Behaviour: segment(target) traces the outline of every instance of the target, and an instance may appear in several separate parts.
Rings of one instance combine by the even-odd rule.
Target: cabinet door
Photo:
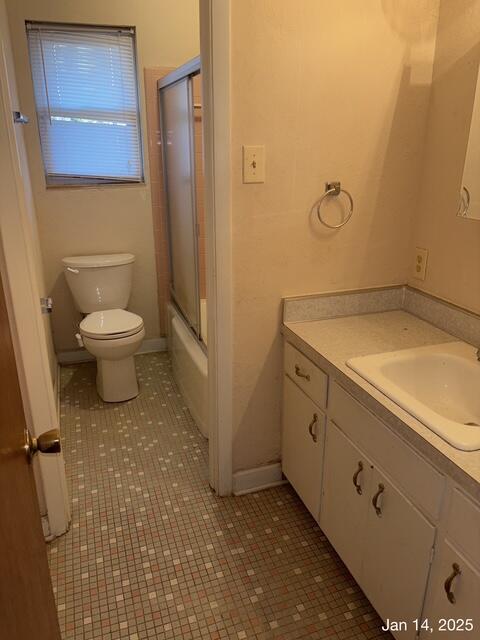
[[[325,430],[325,417],[316,404],[287,377],[284,377],[284,384],[283,429],[282,450],[282,470],[314,518],[318,521],[320,506],[322,472]]]
[[[368,513],[363,565],[360,583],[365,593],[383,620],[407,621],[409,630],[399,632],[398,636],[404,640],[415,637],[416,633],[412,620],[420,618],[422,611],[435,537],[435,529],[401,492],[379,471],[375,470],[372,479],[372,485]]]
[[[480,575],[448,541],[444,541],[437,550],[437,559],[434,566],[429,595],[423,618],[428,620],[429,626],[433,629],[433,633],[423,631],[422,638],[441,638],[445,640],[456,640],[464,636],[473,640],[480,638]],[[469,631],[465,626],[469,618],[473,622],[473,631]],[[451,594],[449,599],[447,591]]]
[[[320,519],[320,526],[356,580],[360,579],[362,561],[364,533],[366,522],[372,473],[372,466],[369,460],[340,430],[333,422],[329,421],[327,427],[323,485],[323,495]]]

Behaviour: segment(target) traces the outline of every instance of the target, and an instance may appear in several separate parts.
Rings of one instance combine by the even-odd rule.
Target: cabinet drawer
[[[330,417],[352,440],[370,456],[375,464],[387,471],[390,476],[423,511],[435,520],[439,519],[445,485],[445,478],[377,418],[337,384],[333,382],[330,388],[329,403]]]
[[[282,446],[282,468],[283,472],[315,519],[319,519],[325,433],[325,417],[316,404],[301,391],[286,375],[284,381],[283,425]]]
[[[447,520],[447,537],[452,540],[459,549],[476,562],[480,569],[480,506],[476,505],[462,493],[458,490],[454,490]]]
[[[328,376],[313,363],[289,343],[285,342],[284,347],[284,371],[302,390],[322,408],[326,408],[327,398]]]

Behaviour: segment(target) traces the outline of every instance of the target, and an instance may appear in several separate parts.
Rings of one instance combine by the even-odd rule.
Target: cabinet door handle
[[[444,586],[445,591],[448,599],[450,603],[455,604],[456,600],[455,596],[451,589],[452,589],[452,584],[455,578],[461,574],[460,566],[456,563],[453,563],[452,566],[453,571],[445,581]]]
[[[310,375],[302,371],[302,370],[299,365],[295,365],[295,374],[299,377],[306,379],[308,381],[310,381]]]
[[[381,494],[385,491],[385,486],[381,483],[379,483],[377,492],[375,494],[372,499],[372,504],[375,510],[377,516],[380,517],[382,516],[382,512],[381,507],[378,506],[378,500]]]
[[[317,438],[316,429],[314,432],[314,427],[315,427],[318,420],[318,416],[317,413],[313,413],[313,418],[308,427],[308,429],[309,433],[312,438],[313,442],[317,442]]]
[[[362,495],[362,489],[361,485],[358,481],[358,477],[363,470],[363,463],[364,462],[360,461],[358,463],[358,467],[353,476],[352,480],[356,490],[359,495]]]

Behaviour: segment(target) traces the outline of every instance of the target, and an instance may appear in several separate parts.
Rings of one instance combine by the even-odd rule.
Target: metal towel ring
[[[460,200],[458,209],[457,216],[462,217],[466,217],[468,213],[470,204],[470,193],[466,186],[462,186]]]
[[[325,192],[315,204],[318,218],[322,224],[331,229],[337,229],[343,227],[350,219],[353,213],[354,206],[351,194],[346,190],[341,188],[341,183],[337,181],[325,183]],[[339,224],[333,225],[328,223],[322,218],[321,211],[321,206],[325,198],[329,196],[337,197],[342,193],[344,193],[348,198],[350,206],[349,210],[345,218]]]

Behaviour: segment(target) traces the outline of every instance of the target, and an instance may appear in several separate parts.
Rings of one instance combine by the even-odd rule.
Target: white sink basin
[[[480,449],[480,364],[477,360],[475,348],[463,342],[452,342],[443,344],[353,358],[347,361],[347,365],[379,390],[457,449],[471,451]]]

